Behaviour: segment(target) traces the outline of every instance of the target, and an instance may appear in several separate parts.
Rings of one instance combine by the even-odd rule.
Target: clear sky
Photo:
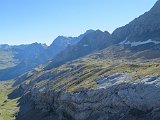
[[[126,24],[132,20],[150,9],[154,4],[158,0],[0,0],[0,45],[5,43],[13,45],[16,44],[23,44],[37,42],[50,44],[56,37],[60,35],[69,36],[77,36],[82,33],[89,29],[99,29],[103,31],[109,31],[110,33],[115,29]]]

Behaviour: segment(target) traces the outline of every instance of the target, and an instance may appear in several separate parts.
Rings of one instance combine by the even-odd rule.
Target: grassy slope
[[[64,64],[58,67],[48,70],[42,69],[38,70],[39,72],[32,71],[24,76],[22,76],[21,80],[25,80],[25,84],[29,84],[30,87],[37,88],[41,91],[45,89],[52,89],[56,91],[69,92],[73,92],[80,88],[96,88],[97,84],[96,80],[102,79],[106,77],[115,73],[131,73],[134,75],[133,80],[138,80],[143,77],[150,75],[160,76],[160,60],[159,56],[155,57],[153,57],[155,59],[148,58],[146,57],[150,54],[143,54],[140,58],[139,53],[143,53],[143,50],[138,52],[138,53],[131,49],[123,46],[112,46],[103,50],[99,51],[96,51],[96,52],[89,55],[70,62]],[[154,54],[153,50],[151,53]]]
[[[78,60],[74,61],[70,63],[65,64],[57,68],[54,68],[50,70],[46,71],[41,70],[43,71],[37,73],[32,76],[27,78],[26,84],[34,83],[34,87],[37,88],[44,88],[43,86],[48,89],[48,87],[57,91],[62,91],[73,92],[78,89],[81,88],[96,88],[97,85],[96,80],[105,78],[109,75],[116,73],[130,73],[134,74],[133,80],[137,80],[148,75],[153,75],[160,76],[160,63],[158,62],[152,62],[154,61],[144,63],[140,62],[135,62],[118,60],[100,59],[95,59],[88,57]]]
[[[53,83],[52,86],[54,89],[58,89],[61,86],[65,85],[65,90],[70,92],[82,87],[87,88],[95,88],[97,85],[95,81],[98,79],[102,79],[108,76],[109,75],[119,72],[122,73],[131,73],[135,74],[135,78],[134,76],[133,80],[137,80],[141,77],[149,75],[160,75],[160,64],[158,63],[126,63],[110,63],[105,61],[101,61],[95,60],[89,59],[91,60],[84,60],[80,68],[77,68],[76,70],[71,68],[68,72],[57,77]],[[75,63],[73,63],[72,66],[74,66],[73,68],[79,64]],[[63,66],[65,67],[61,69],[68,69],[68,66]]]
[[[10,84],[8,83],[1,82],[0,85],[0,120],[13,120],[15,119],[15,115],[18,110],[17,104],[17,100],[19,99],[14,99],[12,100],[8,99],[8,97],[7,96],[12,89],[10,88]]]

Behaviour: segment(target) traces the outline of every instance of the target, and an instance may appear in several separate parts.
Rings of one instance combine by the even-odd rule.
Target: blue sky
[[[46,43],[49,45],[56,37],[60,35],[69,36],[77,36],[82,33],[89,29],[99,29],[103,31],[107,31],[111,32],[118,27],[122,26],[126,24],[132,20],[150,9],[154,4],[158,0],[0,0],[0,45],[5,43],[13,45],[18,44],[27,44],[35,42]]]

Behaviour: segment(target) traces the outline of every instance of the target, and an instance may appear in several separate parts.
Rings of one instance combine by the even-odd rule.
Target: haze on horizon
[[[150,9],[154,5],[157,0],[136,0],[132,1],[124,0],[119,1],[115,0],[56,0],[15,0],[0,0],[0,40],[0,44],[8,44],[13,45],[24,44],[28,44],[36,42],[50,44],[56,37],[60,35],[69,36],[77,36],[82,33],[89,29],[95,29],[93,30],[99,29],[103,31],[109,31],[110,33],[117,28],[122,26],[128,23],[132,20]]]

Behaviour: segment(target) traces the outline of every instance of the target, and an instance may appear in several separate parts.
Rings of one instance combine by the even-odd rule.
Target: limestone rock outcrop
[[[37,91],[35,90],[31,91],[32,97],[33,102],[34,100],[35,108],[40,110],[49,112],[54,111],[54,113],[58,114],[60,120],[129,120],[136,120],[134,119],[143,120],[156,120],[160,119],[160,77],[154,76],[148,76],[136,81],[126,81],[116,82],[112,85],[106,85],[110,83],[108,81],[99,83],[99,86],[95,89],[82,89],[78,90],[73,93],[66,93],[51,91],[46,89],[43,91]],[[120,75],[116,74],[109,77],[114,77],[115,80],[119,80],[123,77],[129,78],[131,76],[126,73],[126,77],[124,74]],[[106,87],[100,88],[104,83]]]

